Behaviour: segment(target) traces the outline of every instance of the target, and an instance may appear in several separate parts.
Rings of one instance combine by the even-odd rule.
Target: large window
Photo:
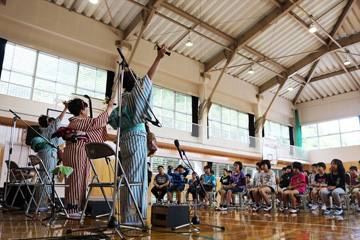
[[[5,46],[5,54],[2,72],[0,82],[0,94],[3,94],[53,104],[70,98],[72,93],[83,94],[102,99],[105,95],[107,75],[106,71],[89,66],[25,47],[9,42]]]
[[[276,140],[281,143],[290,145],[289,127],[285,125],[280,124],[272,121],[267,120],[265,123],[264,130],[265,134],[265,138],[267,138]]]
[[[248,128],[248,114],[216,104],[212,104],[209,114],[209,135],[211,136],[233,140],[235,141],[248,142],[249,131]]]
[[[303,147],[309,149],[322,149],[340,147],[358,145],[360,145],[360,117],[353,117],[344,119],[302,126],[302,135]]]
[[[154,95],[153,101],[154,105],[154,112],[164,127],[173,128],[180,130],[192,132],[192,100],[191,96],[172,91],[167,89],[155,86],[153,87]]]
[[[186,166],[189,170],[189,174],[187,175],[191,177],[192,171],[190,167],[189,167],[179,159],[171,158],[156,157],[152,157],[150,160],[150,161],[152,165],[152,171],[154,175],[158,174],[158,166],[160,166],[160,165],[164,167],[166,174],[168,171],[168,166],[170,166],[173,162],[174,166],[174,169],[180,164],[182,163],[185,168]],[[190,161],[190,162],[194,168],[195,167],[195,163],[194,161]]]

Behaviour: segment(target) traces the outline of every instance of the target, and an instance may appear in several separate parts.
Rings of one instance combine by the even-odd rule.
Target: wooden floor
[[[169,239],[173,240],[184,239],[360,239],[360,214],[337,217],[332,216],[328,217],[322,216],[319,212],[293,215],[277,213],[254,213],[241,211],[216,212],[210,209],[202,209],[197,212],[202,223],[214,224],[227,227],[225,231],[221,231],[207,226],[196,225],[200,227],[200,232],[196,232],[192,229],[186,228],[174,232],[167,228],[155,227],[147,233],[134,230],[125,230],[124,234],[137,236],[144,235],[142,238],[138,237],[136,239]],[[46,227],[38,220],[46,217],[46,214],[42,214],[35,219],[28,218],[22,212],[14,213],[6,213],[0,212],[0,239],[65,239],[61,236],[74,237],[66,239],[86,239],[84,235],[97,234],[101,233],[92,233],[87,231],[83,231],[67,234],[66,230],[70,228],[79,228],[79,222],[71,220],[56,220],[53,227]],[[87,218],[84,225],[93,226],[101,225],[103,221]],[[110,239],[121,239],[115,234],[111,231],[106,231]],[[150,218],[145,221],[150,228]],[[128,239],[135,239],[134,237],[125,237]],[[151,216],[149,207],[149,216]]]

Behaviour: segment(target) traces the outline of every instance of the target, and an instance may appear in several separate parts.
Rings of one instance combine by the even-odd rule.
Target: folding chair
[[[112,171],[115,175],[115,170],[113,165],[109,157],[112,156],[116,156],[116,154],[110,146],[105,143],[98,143],[95,142],[91,143],[86,143],[85,148],[90,164],[92,170],[94,175],[90,184],[89,185],[89,189],[84,207],[83,211],[80,218],[80,226],[81,226],[89,200],[92,190],[92,189],[97,187],[100,188],[109,210],[109,213],[111,210],[111,206],[105,193],[104,188],[115,188],[115,182],[101,182],[97,172],[93,163],[93,160],[104,161],[111,166]],[[119,191],[120,187],[125,187],[127,183],[123,183],[123,173],[120,173],[120,185],[119,183],[117,191]],[[143,184],[140,182],[130,182],[129,185],[132,186],[140,186]],[[110,214],[105,214],[105,216]],[[118,170],[121,171],[121,169]],[[112,203],[115,204],[117,203]]]
[[[351,191],[350,193],[351,187],[351,175],[348,173],[346,173],[345,177],[345,181],[347,185],[348,185],[350,189],[349,190],[349,195],[348,193],[340,195],[343,197],[344,201],[345,208],[343,208],[343,213],[346,215],[354,214],[354,211],[350,209],[350,203]]]
[[[35,170],[33,167],[19,167],[15,162],[11,161],[10,160],[10,165],[8,159],[7,161],[5,161],[7,167],[9,167],[9,175],[10,173],[9,180],[10,182],[6,183],[9,188],[5,197],[5,202],[7,202],[11,188],[16,186],[16,191],[13,197],[13,199],[10,205],[11,209],[12,208],[19,193],[20,192],[27,209],[30,205],[26,198],[26,192],[25,195],[21,188],[26,187],[27,192],[30,193],[32,192],[30,188],[30,186],[34,186],[35,189],[35,183],[33,182],[29,182],[29,179],[34,177],[34,174],[30,174]]]
[[[29,155],[30,162],[36,173],[37,177],[37,179],[34,185],[35,186],[32,192],[30,202],[26,211],[26,215],[31,216],[29,217],[34,217],[37,213],[42,200],[43,193],[45,192],[46,195],[51,204],[52,207],[55,207],[55,202],[53,202],[51,197],[47,190],[46,191],[47,187],[52,187],[53,184],[56,187],[68,187],[69,185],[57,183],[54,183],[51,178],[49,173],[46,168],[42,160],[39,156],[35,155]],[[54,192],[50,194],[55,194],[56,199],[60,203],[61,207],[61,208],[64,212],[64,213],[68,218],[68,214],[63,203],[56,190],[54,188]],[[36,209],[33,215],[29,214],[30,208],[32,202],[33,200],[36,207]],[[40,198],[36,201],[34,197],[36,190],[36,189],[40,191]]]

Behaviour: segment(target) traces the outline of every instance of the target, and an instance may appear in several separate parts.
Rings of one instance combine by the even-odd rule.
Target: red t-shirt
[[[301,174],[295,175],[293,176],[291,180],[291,186],[293,186],[297,185],[301,182],[303,182],[302,186],[294,188],[291,189],[293,190],[297,190],[302,192],[303,194],[305,191],[306,186],[306,182],[305,175],[303,173],[299,173]]]

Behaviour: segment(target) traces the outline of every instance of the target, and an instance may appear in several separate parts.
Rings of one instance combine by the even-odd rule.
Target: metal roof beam
[[[254,25],[247,30],[247,31],[237,38],[235,43],[236,49],[242,48],[248,43],[268,28],[274,23],[294,9],[302,0],[296,1],[286,1],[282,7],[283,8],[276,8],[269,13],[260,20]],[[205,72],[208,71],[225,58],[219,58],[217,54],[216,56],[210,59],[205,65]]]
[[[331,32],[330,35],[334,38],[338,32],[340,28],[343,24],[345,20],[353,6],[356,1],[357,0],[349,0],[346,5],[334,27]],[[327,41],[328,45],[330,46],[333,42],[330,38]]]
[[[297,93],[293,101],[293,105],[295,105],[302,93],[304,89],[311,80],[320,61],[320,59],[316,61],[312,66],[306,78],[305,78],[306,80],[305,85],[301,86],[301,87]]]
[[[329,49],[328,50],[326,46],[323,46],[317,49],[316,52],[309,54],[305,57],[288,68],[289,69],[288,74],[289,76],[294,74],[299,70],[309,64],[315,61],[327,53],[333,51],[337,50],[340,48],[336,45],[331,45]],[[346,47],[357,43],[360,42],[360,33],[357,33],[341,39],[337,41],[342,45],[340,46]],[[277,76],[262,84],[259,88],[259,93],[262,93],[279,83]]]

